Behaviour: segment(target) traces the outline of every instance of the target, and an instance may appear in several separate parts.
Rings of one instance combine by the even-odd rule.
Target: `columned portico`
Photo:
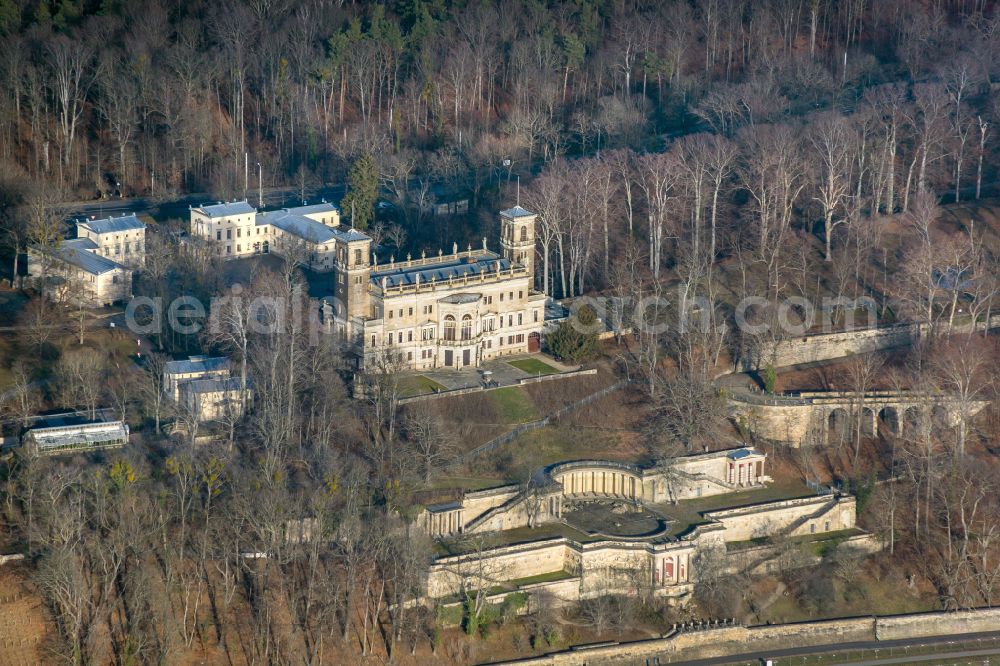
[[[590,469],[571,469],[557,472],[553,478],[562,484],[562,494],[569,497],[573,496],[586,495],[639,500],[643,499],[641,479],[635,473],[604,468],[600,470]]]
[[[426,522],[425,528],[431,536],[450,536],[462,533],[464,529],[463,511],[459,503],[454,502],[446,504],[427,506]]]
[[[730,453],[727,457],[727,482],[732,485],[745,487],[759,485],[764,482],[765,473],[764,466],[766,457],[755,450],[745,448]]]

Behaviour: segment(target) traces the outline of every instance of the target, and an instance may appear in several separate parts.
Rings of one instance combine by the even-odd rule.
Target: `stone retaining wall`
[[[770,363],[779,367],[830,360],[856,354],[910,345],[931,328],[928,324],[911,323],[874,328],[867,328],[841,332],[815,334],[781,340],[741,359],[742,370],[756,370]],[[959,323],[952,328],[950,332],[965,332],[974,327],[971,323]],[[992,315],[987,327],[992,328],[1000,326],[1000,315]],[[947,322],[938,325],[943,332],[947,332]],[[980,322],[974,328],[982,329],[986,322]]]
[[[552,607],[559,607],[573,603],[579,599],[581,578],[577,577],[571,577],[562,580],[530,584],[519,587],[516,592],[527,594],[527,603],[516,611],[518,615],[526,615],[536,612],[542,604]],[[508,591],[492,595],[486,596],[486,603],[500,605],[512,592]],[[463,606],[461,601],[442,604],[442,609],[449,609]]]
[[[743,370],[755,370],[770,363],[779,367],[836,359],[851,355],[909,345],[913,343],[919,334],[921,327],[915,324],[905,324],[890,327],[863,329],[852,331],[811,335],[778,341],[768,349],[762,350],[759,357],[748,356],[743,361]]]
[[[461,589],[461,580],[466,577],[481,578],[488,581],[506,581],[556,572],[567,569],[567,539],[557,538],[544,541],[489,549],[487,552],[440,558],[428,568],[427,596],[431,598],[447,597]]]
[[[976,610],[886,617],[878,619],[876,630],[877,640],[891,640],[951,634],[985,632],[1000,630],[1000,608]]]

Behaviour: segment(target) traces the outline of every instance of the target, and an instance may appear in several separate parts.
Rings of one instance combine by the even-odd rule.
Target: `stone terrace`
[[[662,503],[651,506],[672,521],[669,536],[683,536],[695,526],[710,522],[703,514],[713,511],[739,508],[761,503],[813,496],[817,493],[800,481],[782,481],[773,483],[766,487],[751,489],[730,493],[688,500],[682,500],[676,503]]]

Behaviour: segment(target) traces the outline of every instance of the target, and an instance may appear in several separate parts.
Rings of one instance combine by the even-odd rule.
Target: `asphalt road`
[[[841,666],[885,666],[893,664],[911,664],[925,662],[933,662],[938,663],[944,661],[949,661],[955,659],[967,659],[973,657],[988,657],[1000,654],[1000,650],[994,649],[990,650],[975,650],[956,652],[951,652],[929,655],[896,658],[872,660],[853,662],[844,662]],[[982,663],[988,664],[990,662],[986,661]],[[962,662],[967,664],[970,662]]]
[[[833,655],[837,653],[864,650],[879,651],[879,657],[860,661],[849,661],[852,657],[845,654],[844,665],[861,666],[884,664],[905,664],[918,662],[996,654],[1000,654],[996,641],[1000,641],[1000,631],[969,634],[950,635],[911,639],[844,643],[778,650],[760,651],[707,659],[671,662],[666,654],[659,658],[660,666],[671,663],[689,666],[719,666],[770,659],[778,666],[790,666],[802,662],[794,658],[811,655]],[[909,656],[899,654],[901,648],[921,648],[929,646],[943,646],[949,644],[966,649],[944,650],[938,654]],[[995,642],[990,649],[972,649],[977,640]],[[651,656],[646,663],[655,664]]]

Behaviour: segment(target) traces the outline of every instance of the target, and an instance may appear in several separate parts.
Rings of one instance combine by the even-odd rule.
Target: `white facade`
[[[28,273],[38,289],[55,302],[62,303],[81,304],[88,307],[100,307],[131,298],[132,278],[133,270],[97,253],[98,246],[91,239],[66,239],[53,248],[32,247],[28,253]]]
[[[340,226],[340,213],[329,203],[260,213],[245,201],[200,206],[191,210],[191,236],[221,258],[234,258],[271,253],[293,255],[314,271],[334,272],[334,296],[325,301],[323,311],[326,324],[351,343],[359,369],[385,363],[415,369],[476,367],[487,359],[538,350],[544,319],[544,296],[532,290],[536,215],[517,206],[501,212],[501,253],[489,251],[484,238],[482,249],[460,251],[456,243],[450,254],[378,264],[372,259],[372,239],[359,231]]]
[[[253,250],[254,234],[256,230],[257,242],[260,242],[260,230],[255,229],[257,210],[244,201],[238,202],[213,204],[191,209],[190,232],[192,237],[208,242],[215,250],[217,254],[226,258],[235,258],[254,254]]]
[[[382,365],[418,369],[474,367],[491,358],[537,351],[544,322],[544,295],[533,291],[534,222],[537,216],[518,207],[500,213],[502,253],[488,251],[484,238],[482,249],[459,251],[456,243],[451,254],[368,265],[358,258],[370,254],[370,239],[353,249],[344,246],[338,260],[334,298],[324,304],[324,320],[353,343],[360,368]]]
[[[180,384],[180,402],[189,413],[197,414],[198,420],[204,422],[222,420],[232,417],[239,418],[244,415],[244,393],[241,389],[241,380],[237,377],[227,377],[223,379],[195,379]],[[249,403],[252,391],[247,387],[246,394],[246,402]]]
[[[216,255],[228,259],[271,253],[288,254],[294,250],[299,253],[309,268],[318,271],[333,270],[334,239],[337,233],[348,233],[340,229],[340,215],[337,208],[327,203],[317,204],[260,213],[246,201],[204,205],[190,210],[190,236],[205,245]]]
[[[713,560],[725,570],[754,569],[781,553],[765,541],[775,538],[813,540],[835,531],[862,553],[878,547],[875,541],[856,527],[855,497],[838,495],[818,495],[754,503],[741,498],[742,492],[761,487],[772,479],[764,473],[766,455],[750,447],[677,458],[655,469],[608,461],[575,461],[548,466],[534,474],[535,484],[531,490],[515,485],[465,493],[460,500],[429,506],[415,518],[415,527],[435,539],[475,538],[467,535],[502,533],[507,530],[541,527],[546,524],[562,524],[579,532],[579,537],[553,536],[551,532],[527,543],[474,549],[466,554],[439,558],[430,566],[427,593],[432,599],[453,595],[462,590],[462,581],[476,585],[477,578],[492,585],[548,574],[564,580],[556,584],[561,600],[570,601],[606,594],[637,594],[642,588],[660,596],[684,596],[698,579],[699,567]],[[602,534],[600,524],[575,522],[571,512],[602,503],[614,507],[612,515],[623,515],[629,506],[660,519],[645,534]],[[709,495],[733,497],[734,508],[697,511],[701,519],[685,521],[675,535],[671,508],[679,501],[694,501]],[[738,482],[740,464],[744,467],[742,482]]]
[[[222,419],[231,416],[242,417],[244,404],[249,404],[252,398],[252,390],[249,386],[243,391],[241,378],[232,376],[229,359],[224,357],[192,356],[185,360],[171,361],[165,364],[163,390],[171,399],[189,412],[197,415],[199,421],[209,421]]]
[[[97,247],[94,253],[130,267],[137,268],[144,265],[146,240],[146,226],[134,214],[117,218],[113,217],[96,220],[76,221],[77,238],[92,240]]]
[[[164,367],[164,392],[175,401],[180,401],[180,388],[183,383],[199,379],[222,379],[230,376],[230,366],[229,359],[224,357],[212,357],[197,355],[184,360],[172,361],[167,362]]]

